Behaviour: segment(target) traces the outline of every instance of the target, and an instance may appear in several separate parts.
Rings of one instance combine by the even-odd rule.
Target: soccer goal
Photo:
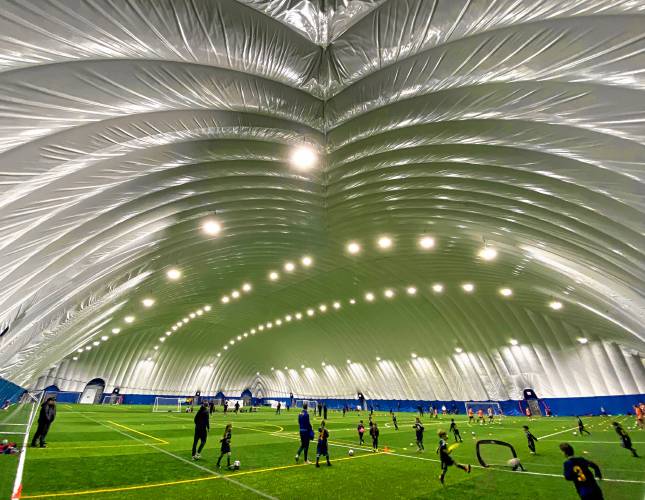
[[[177,412],[181,413],[182,409],[182,403],[186,398],[172,397],[156,397],[154,402],[152,412]]]
[[[317,407],[317,401],[313,400],[304,400],[300,399],[302,400],[296,400],[295,405],[298,408],[302,408],[305,402],[306,404],[307,402],[308,409],[314,411]]]
[[[491,401],[484,402],[473,401],[469,402],[465,402],[466,414],[468,415],[469,410],[473,409],[472,410],[477,419],[477,414],[480,409],[483,411],[484,420],[487,421],[489,420],[489,409],[492,409],[494,420],[500,421],[504,416],[501,406],[498,402],[489,402]]]
[[[121,400],[121,396],[118,394],[107,394],[109,395],[104,395],[101,401],[101,404],[111,404],[113,405],[120,404]]]

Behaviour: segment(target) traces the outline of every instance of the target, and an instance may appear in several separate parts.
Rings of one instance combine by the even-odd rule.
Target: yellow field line
[[[150,445],[147,443],[142,443],[138,444],[129,444],[109,445],[87,446],[81,446],[71,447],[67,446],[53,447],[49,446],[43,450],[47,450],[51,450],[58,451],[63,450],[86,449],[98,449],[111,448],[134,447],[144,447]],[[166,442],[167,443],[159,443],[159,445],[164,444],[170,444]]]
[[[21,498],[26,499],[49,498],[57,497],[76,496],[137,490],[171,486],[220,479],[224,477],[231,477],[256,474],[307,466],[308,464],[303,463],[301,464],[295,464],[266,468],[234,473],[223,476],[211,476],[199,478],[180,480],[160,483],[156,483],[119,487],[67,492],[32,495],[22,495]],[[335,462],[381,455],[381,452],[334,459],[329,461]]]
[[[113,422],[108,420],[107,422],[118,427],[120,427],[129,431],[152,439],[160,443],[164,444],[168,444],[170,443],[164,440],[150,435],[139,431],[128,427],[124,425]]]

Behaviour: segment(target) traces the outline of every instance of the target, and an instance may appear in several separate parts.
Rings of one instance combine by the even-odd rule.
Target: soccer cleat
[[[315,465],[318,469],[320,466],[318,462],[317,461]]]
[[[295,458],[296,463],[299,463],[299,455],[296,455]]]
[[[303,463],[308,464],[310,464],[308,465],[312,464],[312,462],[308,460],[307,460]]]
[[[443,476],[439,476],[439,479],[442,485],[444,484],[444,480]]]

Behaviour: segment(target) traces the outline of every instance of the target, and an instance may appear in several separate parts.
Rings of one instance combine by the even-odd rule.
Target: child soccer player
[[[319,462],[320,456],[325,456],[327,461],[327,465],[330,466],[332,465],[329,458],[328,447],[328,443],[329,433],[326,427],[325,420],[322,420],[320,426],[318,430],[318,438],[316,460],[316,467],[320,467]]]
[[[477,412],[479,424],[482,425],[484,424],[484,414],[483,409],[479,408]]]
[[[357,429],[359,440],[359,445],[364,445],[364,439],[365,427],[362,419],[361,421],[360,419]]]
[[[468,419],[468,424],[471,425],[473,423],[474,419],[474,412],[472,408],[473,407],[468,407],[468,412],[467,410],[469,421]]]
[[[449,429],[453,434],[456,442],[463,442],[463,441],[460,435],[460,432],[457,427],[454,418],[451,421],[450,427]]]
[[[396,414],[392,413],[392,421],[394,426],[397,431],[399,430],[397,421],[397,417]]]
[[[444,484],[445,476],[447,472],[449,466],[454,465],[459,468],[463,470],[467,473],[471,473],[471,466],[469,465],[465,466],[457,463],[450,457],[450,452],[448,448],[447,439],[447,435],[445,431],[439,429],[438,433],[439,439],[439,446],[436,452],[439,454],[441,462],[441,468],[442,472],[439,478],[441,483]]]
[[[633,407],[635,414],[637,427],[642,430],[644,427],[644,419],[645,419],[641,405],[634,405]]]
[[[568,443],[563,443],[559,446],[566,458],[564,465],[564,476],[566,480],[573,481],[579,496],[582,500],[603,500],[603,495],[590,469],[593,469],[596,479],[602,479],[600,468],[596,464],[581,457],[574,457],[574,451],[572,446]]]
[[[232,426],[229,422],[226,426],[222,439],[220,440],[221,446],[221,453],[218,459],[217,464],[217,469],[221,468],[221,461],[224,455],[228,456],[227,457],[227,466],[230,470],[231,464],[230,465],[231,448]]]
[[[492,424],[494,419],[494,412],[492,407],[489,407],[487,410],[488,417],[489,421],[489,424]]]
[[[530,451],[531,454],[535,454],[536,452],[535,442],[539,440],[529,431],[529,427],[526,425],[524,425],[523,428],[527,438],[528,443],[528,447]]]
[[[633,456],[634,457],[638,457],[637,451],[633,448],[632,444],[631,439],[620,423],[616,422],[611,423],[614,427],[617,434],[619,435],[622,442],[622,446],[626,449],[630,450]]]
[[[584,423],[582,421],[579,416],[576,416],[577,419],[578,431],[581,436],[585,433],[589,435],[591,435],[591,433],[585,429]]]
[[[424,428],[418,416],[413,426],[415,430],[416,436],[416,443],[418,448],[418,452],[424,451],[423,438]]]
[[[379,430],[376,422],[372,422],[370,429],[370,434],[372,438],[372,444],[373,452],[377,452],[378,450],[378,446]]]

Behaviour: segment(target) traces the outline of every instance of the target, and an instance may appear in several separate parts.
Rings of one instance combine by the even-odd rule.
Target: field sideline
[[[236,415],[217,412],[211,417],[211,432],[200,461],[194,463],[190,453],[193,431],[193,414],[153,413],[148,406],[88,406],[60,404],[57,419],[48,438],[48,449],[28,449],[22,498],[95,498],[103,500],[141,498],[184,498],[205,495],[209,498],[357,498],[464,498],[491,499],[526,493],[536,498],[577,499],[573,485],[561,477],[563,459],[557,444],[566,440],[573,444],[577,453],[597,462],[605,475],[602,487],[607,499],[633,499],[645,497],[645,458],[636,459],[621,447],[608,418],[596,417],[584,419],[593,436],[582,438],[574,434],[575,418],[545,418],[529,421],[530,429],[538,438],[537,455],[529,455],[521,427],[528,419],[508,416],[501,424],[469,427],[463,414],[456,417],[464,442],[452,455],[458,462],[474,464],[470,476],[454,468],[449,469],[445,487],[437,481],[440,470],[436,450],[438,428],[448,429],[450,419],[422,419],[426,428],[424,453],[417,453],[412,426],[415,414],[400,412],[399,431],[395,431],[387,413],[374,413],[381,432],[379,453],[372,453],[368,446],[358,447],[355,428],[361,417],[367,424],[367,415],[329,413],[330,453],[334,467],[295,464],[294,457],[298,444],[296,410],[276,415],[270,410]],[[515,447],[527,472],[513,472],[505,466],[486,469],[480,468],[475,455],[475,440],[492,438],[509,442]],[[215,463],[219,453],[219,440],[226,422],[233,423],[232,458],[241,460],[240,471],[217,471]],[[645,456],[645,431],[632,430],[633,420],[622,417],[640,454]],[[315,459],[315,443],[311,444],[310,459]],[[350,448],[356,450],[353,457],[347,456]],[[312,419],[316,427],[320,419]]]

